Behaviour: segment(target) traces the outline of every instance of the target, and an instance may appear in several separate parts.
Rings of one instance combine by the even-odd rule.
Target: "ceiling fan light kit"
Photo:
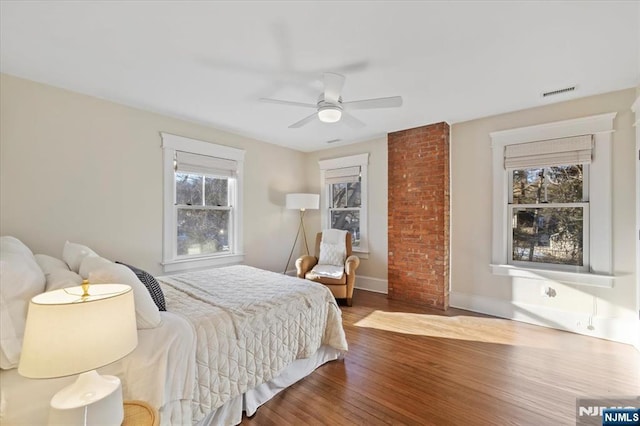
[[[347,102],[343,103],[341,93],[345,80],[345,76],[339,74],[327,72],[323,74],[324,84],[324,91],[320,95],[316,104],[297,102],[277,99],[261,98],[260,101],[278,104],[316,109],[316,113],[306,117],[299,121],[289,126],[289,128],[298,128],[307,124],[316,118],[324,123],[335,123],[343,120],[349,127],[363,127],[365,124],[347,112],[351,110],[383,108],[400,107],[402,104],[402,96],[397,96],[362,100]]]
[[[337,122],[341,119],[342,113],[342,109],[338,106],[329,105],[327,106],[323,106],[319,107],[318,112],[318,116],[319,120],[325,123],[333,123]]]

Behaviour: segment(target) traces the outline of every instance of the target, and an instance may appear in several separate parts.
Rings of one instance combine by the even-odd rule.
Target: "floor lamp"
[[[299,210],[300,214],[300,221],[294,242],[284,271],[285,275],[301,231],[303,235],[305,246],[307,256],[309,253],[308,245],[304,225],[304,214],[307,209],[319,209],[319,194],[297,193],[286,194],[286,208]]]

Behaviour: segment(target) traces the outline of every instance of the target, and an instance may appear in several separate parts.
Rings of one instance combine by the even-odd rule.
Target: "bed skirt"
[[[209,414],[199,422],[198,426],[236,425],[241,423],[243,411],[249,416],[254,415],[257,409],[281,391],[307,376],[320,366],[330,361],[342,358],[343,352],[327,345],[322,345],[315,354],[308,358],[296,360],[287,367],[275,378],[252,389],[228,402]]]

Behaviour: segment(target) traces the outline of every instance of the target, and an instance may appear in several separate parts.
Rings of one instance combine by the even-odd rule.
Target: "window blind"
[[[325,172],[325,183],[327,184],[344,183],[359,182],[360,178],[360,166],[351,167],[336,169],[330,169]]]
[[[506,145],[504,153],[504,167],[508,169],[521,168],[527,168],[545,166],[555,166],[575,164],[590,164],[592,157],[593,135],[584,135],[574,137],[555,139],[510,145]]]
[[[179,151],[176,151],[176,172],[191,173],[195,173],[218,176],[231,177],[235,176],[237,169],[237,161],[202,155]]]
[[[352,167],[347,167],[340,169],[333,169],[325,171],[324,179],[325,183],[330,184],[338,183],[359,182],[360,180],[360,166],[356,166]]]

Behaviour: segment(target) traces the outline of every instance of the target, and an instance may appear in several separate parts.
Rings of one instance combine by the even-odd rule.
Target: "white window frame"
[[[163,259],[162,263],[165,273],[182,271],[190,269],[220,266],[244,262],[242,230],[242,201],[244,150],[184,137],[162,132],[164,200],[163,251]],[[230,251],[222,253],[194,256],[177,256],[177,209],[175,205],[175,175],[174,162],[176,151],[179,151],[236,161],[237,165],[234,188],[230,188],[229,199],[232,204]]]
[[[360,185],[361,195],[360,218],[360,243],[359,247],[353,247],[353,252],[357,253],[360,258],[367,259],[369,254],[368,241],[368,171],[369,153],[365,153],[356,155],[324,160],[319,160],[321,193],[320,200],[321,223],[323,229],[329,229],[331,226],[330,206],[332,205],[331,200],[331,192],[329,186],[325,178],[328,170],[339,169],[360,166]]]
[[[616,112],[490,133],[493,159],[493,189],[492,258],[491,269],[494,274],[507,276],[559,281],[579,285],[613,288],[614,280],[613,272],[612,195],[612,134],[614,130],[613,123]],[[511,222],[509,198],[509,186],[511,169],[504,169],[504,149],[508,145],[579,136],[589,134],[594,136],[593,156],[588,175],[589,201],[589,238],[584,251],[589,253],[588,270],[580,272],[573,272],[545,265],[541,267],[516,265],[509,262],[509,232],[511,232]]]

